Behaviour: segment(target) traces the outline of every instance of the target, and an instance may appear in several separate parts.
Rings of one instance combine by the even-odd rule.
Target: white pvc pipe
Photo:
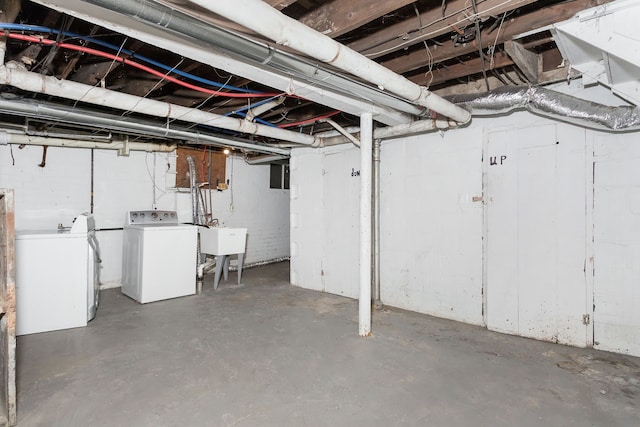
[[[387,139],[435,130],[445,130],[457,126],[457,123],[444,120],[423,120],[406,124],[377,128],[373,132],[373,139]],[[319,146],[329,146],[341,144],[349,142],[352,139],[341,135],[335,136],[323,136],[327,133],[316,135],[321,142]],[[356,128],[347,128],[348,131],[356,133],[361,130]]]
[[[248,134],[254,134],[305,145],[311,145],[318,142],[315,137],[300,133],[215,114],[200,110],[150,99],[66,80],[62,80],[27,71],[5,66],[0,66],[0,83],[16,87],[27,91],[45,94],[125,111],[129,111],[152,116],[183,121],[216,127]]]
[[[337,123],[334,121],[330,119],[324,119],[324,121],[328,123],[332,126],[341,134],[354,144],[355,146],[360,147],[360,141],[341,126]]]
[[[102,127],[119,132],[131,132],[157,138],[185,141],[194,144],[210,145],[220,147],[233,147],[263,153],[289,155],[290,150],[280,148],[274,145],[262,145],[206,134],[201,134],[196,131],[188,130],[183,130],[137,121],[122,120],[119,116],[91,115],[86,111],[58,105],[54,106],[41,103],[18,101],[12,101],[0,98],[0,113],[7,112],[14,114],[20,113],[27,117],[32,117],[44,120],[52,120],[63,121],[98,128]]]
[[[16,134],[0,131],[0,145],[13,144],[17,144],[74,148],[86,148],[117,150],[126,150],[156,152],[173,152],[176,148],[175,144],[169,145],[152,143],[130,142],[121,141],[103,142],[88,140],[51,137],[44,137],[32,136],[21,134]]]
[[[283,103],[285,97],[281,96],[276,99],[248,110],[247,109],[246,115],[244,118],[245,120],[252,121],[257,117],[266,112],[278,106]]]
[[[373,122],[371,113],[366,112],[361,114],[360,163],[360,275],[359,316],[359,335],[364,337],[370,335],[371,331],[371,256],[372,252],[371,243],[372,225],[371,221],[372,203],[372,133]]]
[[[290,47],[300,52],[352,74],[376,85],[409,101],[427,108],[460,123],[467,123],[471,117],[469,112],[430,92],[426,87],[422,87],[357,52],[310,28],[298,21],[288,17],[261,0],[241,0],[227,1],[193,0],[191,2],[199,5],[232,21],[240,24],[272,40],[281,45]]]

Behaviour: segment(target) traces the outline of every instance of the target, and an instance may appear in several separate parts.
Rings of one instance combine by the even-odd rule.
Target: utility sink
[[[212,255],[223,255],[240,254],[245,252],[247,228],[241,228],[213,227],[210,228],[204,227],[199,227],[200,239],[200,248],[202,253]]]

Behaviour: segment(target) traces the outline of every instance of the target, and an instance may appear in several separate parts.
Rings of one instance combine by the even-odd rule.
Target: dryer
[[[146,303],[196,294],[197,258],[197,242],[198,230],[196,226],[178,223],[176,211],[142,210],[142,211],[128,211],[123,232],[123,274],[121,292],[139,303]]]

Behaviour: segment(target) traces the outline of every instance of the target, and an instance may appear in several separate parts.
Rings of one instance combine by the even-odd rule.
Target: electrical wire
[[[298,126],[302,126],[306,124],[309,124],[314,123],[320,120],[331,117],[341,112],[339,110],[335,110],[331,112],[323,115],[308,119],[296,122],[283,124],[278,126],[280,128],[286,128]]]
[[[485,59],[482,47],[482,40],[481,35],[480,20],[478,16],[478,12],[476,0],[471,0],[474,12],[475,17],[475,21],[476,35],[478,43],[478,50],[481,61],[482,70],[482,74],[485,82],[487,91],[491,90],[490,89],[490,85],[487,77]]]
[[[205,88],[188,83],[171,76],[168,76],[156,70],[131,60],[115,55],[94,49],[68,43],[59,43],[55,41],[32,36],[26,36],[21,34],[11,33],[4,33],[9,38],[24,41],[39,43],[49,46],[55,46],[66,49],[86,53],[97,56],[102,57],[134,67],[153,75],[167,80],[181,86],[192,90],[217,96],[233,98],[244,98],[267,97],[280,96],[283,94],[267,93],[235,93],[216,91]]]
[[[126,55],[146,63],[167,71],[172,70],[172,67],[136,53],[128,49],[124,49],[120,46],[109,43],[94,37],[86,36],[71,32],[59,30],[43,26],[21,24],[5,23],[0,22],[0,29],[56,34],[60,34],[69,38],[78,39],[96,44],[114,51],[119,51]],[[263,93],[261,92],[237,87],[203,78],[181,70],[174,70],[171,72],[194,81],[223,89],[227,89],[247,93]]]
[[[381,42],[363,51],[364,56],[369,57],[379,57],[406,47],[413,45],[429,38],[433,35],[438,33],[443,30],[441,28],[427,33],[422,33],[421,31],[427,28],[454,16],[466,12],[467,7],[454,11],[438,19],[430,21],[421,28],[416,29],[416,31],[420,31],[420,35],[414,38],[410,37],[405,39],[396,45],[379,51],[366,53],[365,52],[383,44],[391,42],[397,39],[397,36]],[[487,9],[481,13],[488,14],[493,10],[512,2],[514,0],[506,0]],[[464,18],[447,25],[451,27],[463,24],[469,21],[470,16],[465,16]],[[480,17],[476,14],[475,19]]]
[[[495,50],[496,46],[501,30],[504,20],[507,15],[507,12],[504,12],[501,19],[494,41],[493,45],[489,48],[491,56],[490,63],[490,68],[492,69],[494,68],[494,64]]]

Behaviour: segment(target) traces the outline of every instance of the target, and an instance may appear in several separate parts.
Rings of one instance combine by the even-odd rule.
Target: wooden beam
[[[468,17],[474,14],[469,0],[454,0],[448,2],[444,19],[440,3],[436,7],[420,14],[419,18],[412,17],[393,25],[387,27],[371,35],[348,44],[349,47],[373,59],[415,44],[425,40],[434,38],[453,31],[452,26],[462,27],[471,22]],[[502,0],[488,0],[477,3],[479,18],[496,16],[534,2],[538,0],[514,0],[506,2]],[[421,24],[423,29],[419,30]]]
[[[506,51],[513,61],[523,73],[531,83],[538,83],[538,77],[542,67],[541,57],[538,55],[524,48],[522,44],[509,40],[504,43]]]
[[[296,2],[298,0],[266,0],[266,3],[275,8],[278,10],[281,10]]]
[[[414,2],[414,0],[390,0],[382,1],[360,0],[333,0],[325,3],[321,6],[312,10],[300,18],[300,22],[318,31],[331,37],[335,37],[344,34],[357,28],[382,16]]]
[[[503,24],[502,29],[495,44],[501,44],[523,33],[550,25],[554,23],[568,19],[580,11],[597,5],[611,2],[613,0],[574,0],[543,8],[523,16],[506,20]],[[478,51],[477,39],[470,43],[455,46],[453,41],[447,41],[441,46],[434,46],[430,47],[431,57],[426,53],[425,49],[420,49],[405,55],[380,63],[384,66],[398,73],[405,73],[425,66],[430,62],[435,63],[444,61],[462,55]],[[486,29],[482,31],[482,40],[493,42],[496,38],[495,34],[490,34]]]
[[[440,67],[434,70],[430,73],[422,73],[409,77],[410,80],[417,84],[424,86],[434,86],[449,80],[456,79],[480,73],[482,72],[482,62],[480,58],[475,58],[461,63],[446,67]],[[497,53],[493,59],[493,67],[490,60],[485,60],[485,66],[488,71],[494,69],[501,68],[509,65],[513,65],[514,63],[509,56],[503,53]]]

